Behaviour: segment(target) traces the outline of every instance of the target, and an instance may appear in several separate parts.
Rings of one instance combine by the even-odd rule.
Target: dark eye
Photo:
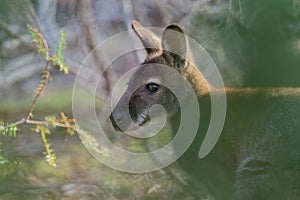
[[[155,83],[149,83],[146,85],[146,89],[151,92],[157,92],[159,88],[159,85]]]

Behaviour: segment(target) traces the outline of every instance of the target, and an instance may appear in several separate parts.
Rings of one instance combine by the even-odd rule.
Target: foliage
[[[42,120],[33,120],[34,117],[33,112],[37,103],[51,78],[49,67],[52,65],[59,68],[59,71],[61,71],[65,74],[69,74],[69,66],[65,63],[64,58],[64,50],[66,46],[65,33],[61,30],[60,39],[58,44],[57,51],[53,54],[49,48],[47,42],[41,33],[37,29],[32,27],[28,25],[28,30],[30,34],[35,47],[37,53],[42,56],[45,61],[45,68],[41,76],[41,82],[35,90],[36,95],[32,102],[26,117],[16,122],[12,123],[8,123],[5,125],[1,120],[0,127],[0,135],[5,136],[9,136],[16,137],[20,126],[24,124],[28,124],[32,126],[33,131],[40,134],[44,147],[45,151],[44,152],[45,158],[49,165],[55,167],[56,165],[56,155],[51,147],[51,142],[50,144],[48,138],[51,134],[50,128],[55,128],[59,127],[65,129],[67,135],[72,135],[76,132],[83,135],[91,140],[95,140],[87,132],[79,128],[75,123],[75,119],[67,117],[63,112],[60,113],[60,117],[52,116],[47,116]],[[0,167],[7,169],[6,172],[9,173],[17,162],[12,162],[2,153],[0,147]]]
[[[0,174],[1,176],[9,174],[13,172],[14,172],[15,166],[18,165],[18,162],[10,159],[3,153],[1,149],[2,143],[0,143]],[[0,123],[0,136],[16,137],[17,129],[18,131],[17,125],[13,124],[10,124],[4,125]]]
[[[15,168],[19,163],[18,161],[8,159],[5,155],[2,154],[1,149],[0,150],[0,175],[3,176],[8,174],[12,174],[10,173],[14,172]]]
[[[18,129],[16,124],[12,124],[2,125],[0,123],[0,135],[7,135],[12,137],[16,137],[17,131]]]
[[[47,162],[52,166],[56,167],[56,156],[52,149],[50,148],[51,144],[49,143],[48,142],[46,135],[50,135],[51,133],[49,129],[44,125],[36,125],[31,129],[34,131],[41,134],[42,140],[44,144],[45,150],[44,154]]]
[[[57,48],[57,52],[56,53],[52,59],[54,65],[59,66],[59,70],[64,72],[66,74],[70,73],[69,72],[68,70],[69,66],[64,62],[64,58],[63,53],[66,45],[65,36],[65,32],[61,31],[60,36],[60,40]]]

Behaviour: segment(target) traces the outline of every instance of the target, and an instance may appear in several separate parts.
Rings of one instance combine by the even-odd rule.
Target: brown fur
[[[161,41],[158,40],[156,35],[141,26],[138,22],[133,22],[133,28],[145,46],[148,55],[143,63],[148,65],[141,65],[129,81],[128,88],[115,108],[110,117],[115,129],[124,132],[129,122],[125,120],[129,117],[124,114],[124,108],[129,101],[129,111],[132,117],[139,125],[147,121],[148,110],[152,105],[159,104],[163,105],[168,113],[174,113],[170,119],[174,131],[178,126],[179,112],[177,112],[179,106],[175,100],[174,95],[167,88],[161,87],[156,93],[150,93],[146,91],[147,81],[152,78],[168,78],[174,85],[178,82],[178,71],[181,77],[189,81],[198,97],[201,114],[197,135],[193,143],[179,160],[181,165],[191,176],[197,182],[203,183],[214,197],[221,200],[233,200],[300,199],[300,173],[299,169],[300,163],[300,88],[225,88],[227,99],[227,110],[225,124],[220,138],[211,153],[203,159],[198,159],[198,152],[209,123],[211,111],[210,93],[218,94],[224,90],[217,88],[213,88],[204,78],[200,71],[194,66],[192,56],[188,48],[188,44],[184,37],[172,38],[168,32],[170,30],[184,33],[177,24],[169,25],[164,31]],[[157,68],[152,68],[152,64],[160,64],[170,67],[174,72],[174,77],[162,77]],[[169,49],[184,55],[184,59],[178,55],[170,53]],[[123,125],[121,130],[118,125],[119,121]],[[137,85],[142,87],[136,88]]]

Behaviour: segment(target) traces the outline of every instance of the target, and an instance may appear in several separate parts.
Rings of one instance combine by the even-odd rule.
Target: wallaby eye
[[[149,83],[146,85],[146,89],[151,92],[153,92],[153,93],[158,91],[159,87],[160,86],[156,83]]]

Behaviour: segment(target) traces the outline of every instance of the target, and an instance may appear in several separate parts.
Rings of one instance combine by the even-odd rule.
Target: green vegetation
[[[22,124],[28,124],[32,126],[32,131],[39,133],[42,139],[44,146],[45,151],[44,152],[45,158],[49,165],[56,167],[56,155],[51,147],[48,137],[51,133],[49,127],[55,128],[60,127],[65,129],[68,135],[73,135],[77,131],[82,131],[82,134],[88,134],[75,125],[75,119],[69,118],[62,112],[60,113],[60,117],[51,116],[47,116],[41,121],[34,120],[33,112],[35,109],[37,103],[45,90],[47,85],[51,78],[49,67],[51,65],[59,67],[59,70],[67,74],[69,66],[64,62],[64,49],[66,45],[65,37],[65,33],[61,30],[60,39],[56,52],[53,56],[48,46],[47,42],[44,38],[42,34],[36,29],[28,25],[28,30],[32,38],[33,43],[34,42],[37,53],[42,56],[45,61],[45,68],[41,76],[41,82],[38,86],[35,91],[36,95],[29,107],[29,111],[26,117],[18,121],[12,123],[4,124],[5,123],[0,124],[0,135],[5,136],[11,136],[16,137],[17,132]],[[7,166],[7,168],[12,168],[9,160],[5,158],[5,155],[1,155],[0,159],[2,164]],[[53,101],[51,100],[51,104],[55,105]],[[62,100],[59,98],[60,102]]]
[[[61,31],[61,38],[56,53],[52,54],[43,37],[36,28],[28,27],[38,54],[45,60],[45,69],[41,77],[42,81],[36,90],[36,95],[33,101],[31,97],[25,97],[21,100],[10,97],[0,99],[1,106],[0,111],[5,118],[0,119],[0,137],[4,145],[0,144],[0,183],[1,199],[15,199],[18,193],[18,199],[59,199],[63,197],[67,199],[76,199],[80,198],[87,199],[130,199],[134,198],[143,199],[171,198],[176,199],[195,199],[190,191],[186,191],[179,177],[184,177],[174,164],[170,171],[161,170],[153,173],[141,174],[129,174],[116,171],[101,164],[87,152],[82,143],[90,143],[92,146],[95,139],[92,135],[81,129],[75,123],[75,119],[69,118],[65,113],[71,114],[72,96],[72,88],[61,88],[45,92],[45,88],[50,80],[49,65],[58,66],[63,73],[68,73],[68,67],[64,62],[63,50],[66,44],[64,39],[65,35]],[[148,152],[145,141],[141,141],[116,134],[115,138],[122,137],[120,145],[133,152]],[[16,139],[25,143],[25,149],[19,148],[16,158],[13,153],[5,153],[14,143]],[[169,141],[170,134],[164,131],[168,134],[161,134],[154,140],[161,140],[165,143]],[[67,137],[76,133],[80,134],[82,142],[78,137]],[[152,140],[149,147],[156,147],[156,142]],[[96,106],[102,106],[102,102],[96,101]],[[82,92],[83,101],[87,94]],[[43,148],[45,153],[40,153]],[[38,134],[29,134],[34,132]]]

